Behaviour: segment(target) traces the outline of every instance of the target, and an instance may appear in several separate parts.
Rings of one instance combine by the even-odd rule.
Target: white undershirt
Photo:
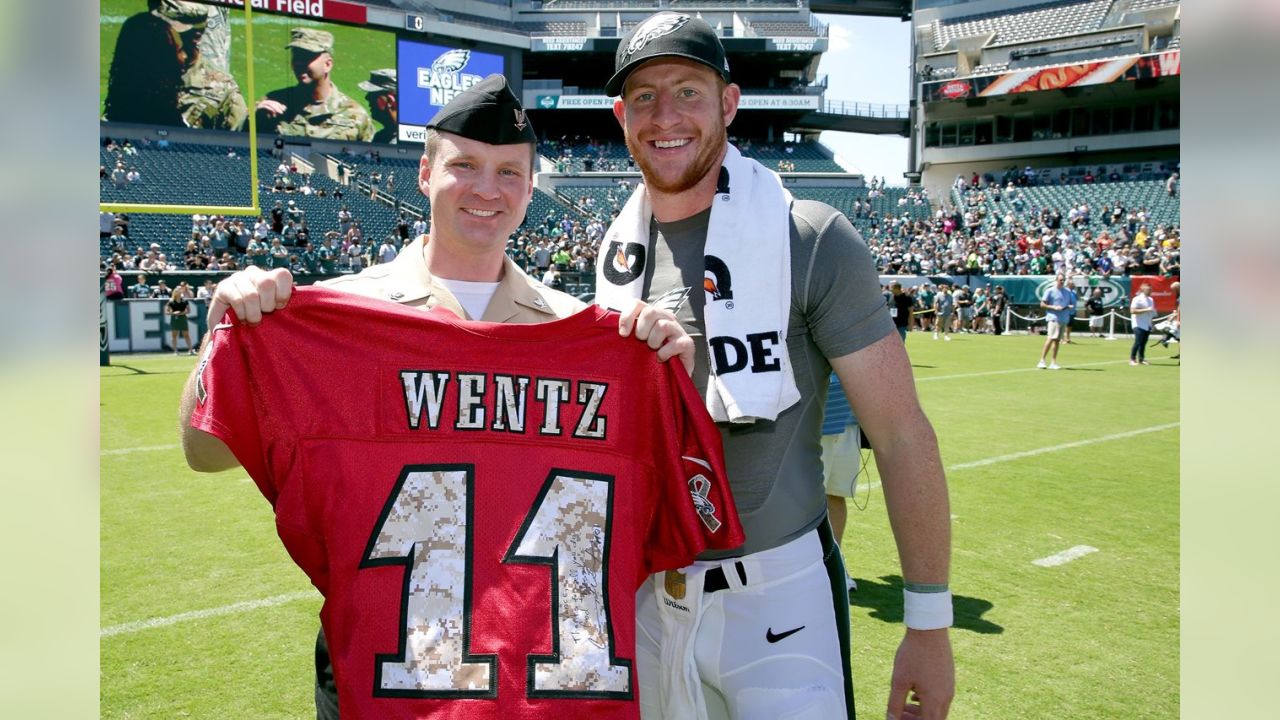
[[[486,282],[466,281],[436,278],[441,284],[451,292],[465,311],[471,320],[478,320],[482,317],[500,282]]]

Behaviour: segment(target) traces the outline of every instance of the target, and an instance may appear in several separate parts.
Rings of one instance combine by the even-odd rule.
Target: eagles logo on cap
[[[665,11],[651,16],[632,29],[622,38],[615,56],[615,73],[604,87],[608,96],[620,96],[627,77],[644,62],[659,57],[681,57],[701,63],[715,70],[725,81],[729,82],[729,68],[723,45],[712,27],[703,19],[684,14]]]
[[[627,44],[624,59],[628,60],[638,51],[655,38],[674,32],[688,22],[690,16],[671,13],[659,13],[643,21],[636,29],[631,40]]]

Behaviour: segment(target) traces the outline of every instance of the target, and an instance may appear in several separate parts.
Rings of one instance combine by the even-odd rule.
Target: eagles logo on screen
[[[430,104],[442,108],[457,95],[483,80],[482,76],[475,74],[462,72],[470,60],[472,52],[468,49],[453,49],[440,54],[432,63],[430,68],[418,67],[416,87],[430,91]]]
[[[653,40],[671,33],[683,26],[688,22],[690,16],[671,13],[661,13],[646,20],[636,31],[628,45],[623,60],[627,60]]]

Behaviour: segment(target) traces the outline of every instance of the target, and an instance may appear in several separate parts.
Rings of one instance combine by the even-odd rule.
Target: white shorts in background
[[[1054,340],[1059,340],[1062,336],[1062,327],[1054,315],[1047,315],[1046,318],[1047,325],[1046,332],[1047,339]]]
[[[857,477],[860,471],[862,462],[860,426],[854,424],[838,435],[821,435],[822,459],[824,470],[824,483],[826,495],[853,497],[855,493]]]

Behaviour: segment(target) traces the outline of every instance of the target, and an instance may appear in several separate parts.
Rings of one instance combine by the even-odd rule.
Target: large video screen
[[[244,14],[240,8],[207,4],[203,28],[189,16],[167,18],[156,0],[100,0],[100,117],[109,121],[240,131],[246,130],[248,113],[257,113],[258,131],[352,142],[395,142],[399,136],[396,96],[396,45],[394,32],[266,13],[254,12],[254,66],[257,97],[247,98]]]
[[[425,132],[425,127],[442,107],[456,95],[479,82],[492,73],[504,74],[504,60],[502,56],[470,49],[450,47],[402,38],[398,42],[398,68],[400,111],[399,140],[422,143]]]

